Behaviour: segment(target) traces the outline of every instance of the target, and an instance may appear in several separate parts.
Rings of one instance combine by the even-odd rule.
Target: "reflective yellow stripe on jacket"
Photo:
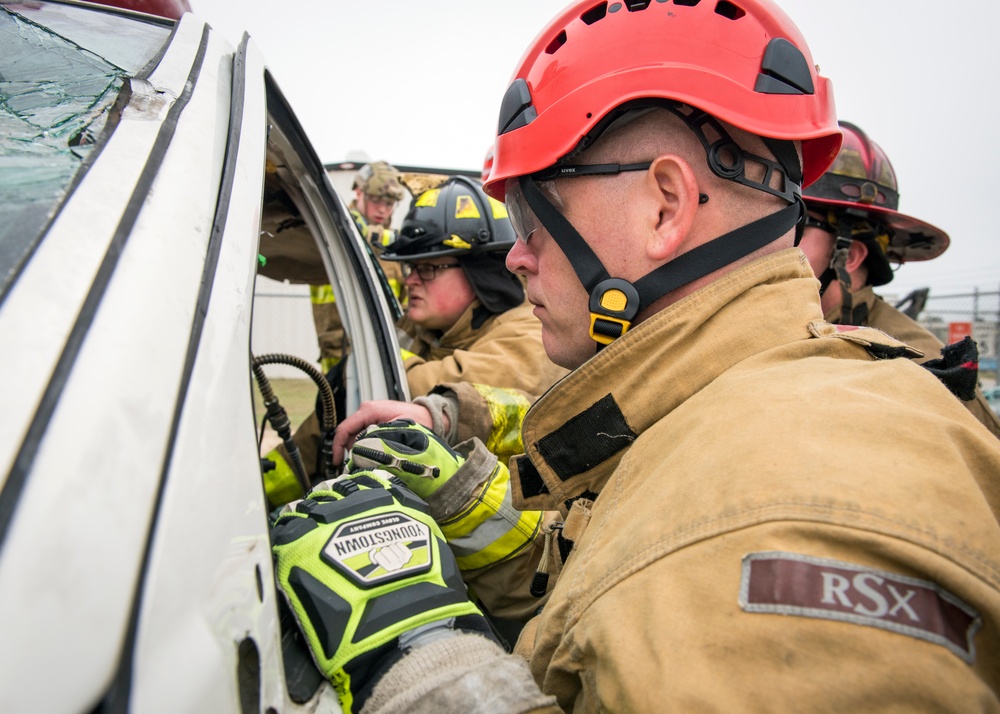
[[[313,304],[331,304],[336,302],[334,293],[331,284],[324,285],[310,285],[310,299]]]
[[[398,280],[394,278],[387,278],[390,288],[397,299],[402,301],[403,289],[403,284]],[[403,304],[405,305],[405,301]]]
[[[543,513],[539,511],[518,511],[512,506],[509,471],[499,462],[481,492],[464,510],[439,524],[457,560],[460,569],[464,571],[475,570],[493,565],[513,557],[532,544],[540,531]]]
[[[472,386],[481,394],[488,404],[493,424],[486,446],[489,451],[498,456],[501,463],[506,464],[512,456],[525,453],[521,437],[521,425],[530,405],[530,401],[515,389],[496,387],[477,383]]]

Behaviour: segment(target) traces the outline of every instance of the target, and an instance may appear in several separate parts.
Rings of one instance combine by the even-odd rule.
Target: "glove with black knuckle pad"
[[[470,600],[453,555],[425,502],[396,478],[383,471],[359,471],[354,474],[318,484],[304,499],[285,507],[272,528],[272,545],[277,583],[306,638],[317,666],[332,683],[346,712],[359,712],[380,676],[414,647],[462,631],[480,634],[495,641],[485,618]]]
[[[360,470],[381,469],[392,473],[421,498],[428,499],[449,481],[465,463],[465,458],[432,431],[408,419],[400,419],[372,426],[360,433],[350,451],[350,457],[345,469],[350,473]]]

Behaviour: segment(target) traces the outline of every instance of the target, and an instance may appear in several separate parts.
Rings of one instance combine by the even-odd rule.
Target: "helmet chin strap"
[[[611,276],[582,236],[543,193],[532,176],[523,174],[519,179],[520,188],[529,206],[566,256],[589,296],[590,334],[600,349],[626,333],[639,311],[669,293],[732,263],[776,240],[795,227],[797,246],[807,211],[801,195],[802,170],[793,142],[760,137],[777,161],[752,154],[740,148],[716,118],[702,111],[671,101],[639,101],[622,106],[613,116],[620,116],[627,111],[651,106],[667,110],[682,121],[698,138],[704,149],[709,167],[717,176],[781,198],[791,205],[712,240],[655,269],[633,283]],[[746,176],[747,161],[763,168],[763,177],[758,181]],[[601,129],[585,138],[589,146],[601,133]],[[780,188],[773,187],[775,173],[781,174]],[[611,120],[610,116],[603,125],[605,130]]]
[[[850,248],[854,239],[874,235],[874,230],[867,222],[860,225],[849,217],[844,215],[838,216],[831,211],[828,218],[831,225],[836,225],[837,233],[829,265],[820,277],[820,296],[824,294],[834,279],[839,282],[841,289],[841,309],[840,324],[849,325],[863,325],[867,318],[867,306],[862,304],[855,308],[853,304],[853,281],[847,266]]]
[[[632,284],[624,279],[612,277],[580,234],[549,200],[530,176],[521,176],[519,182],[527,203],[566,256],[588,294],[591,317],[590,334],[601,348],[626,333],[639,310],[665,295],[738,260],[772,242],[794,228],[806,211],[801,199],[781,210],[730,232],[696,248],[655,269]]]

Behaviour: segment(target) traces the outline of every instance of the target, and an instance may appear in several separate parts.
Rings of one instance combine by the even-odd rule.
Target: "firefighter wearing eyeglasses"
[[[941,360],[943,343],[928,330],[874,293],[873,288],[888,284],[894,277],[893,265],[934,259],[946,250],[950,241],[949,236],[939,228],[898,211],[899,193],[896,174],[884,150],[855,125],[841,120],[844,142],[835,162],[827,172],[803,192],[808,212],[800,247],[806,255],[820,283],[821,304],[827,321],[837,324],[875,327],[922,351],[922,356],[914,358],[918,363]],[[963,403],[994,435],[1000,437],[1000,421],[978,388],[970,388]]]
[[[500,105],[494,160],[484,191],[506,204],[518,238],[507,257],[507,267],[524,278],[549,358],[572,371],[535,402],[522,423],[523,455],[510,460],[511,507],[558,512],[562,525],[549,532],[537,583],[540,609],[507,655],[469,610],[458,581],[468,531],[452,533],[454,520],[486,503],[503,464],[477,461],[477,442],[451,447],[421,425],[400,420],[375,424],[351,446],[347,475],[300,504],[277,528],[275,552],[280,588],[302,626],[314,657],[350,711],[658,712],[663,711],[1000,711],[1000,445],[930,371],[908,360],[915,350],[879,331],[824,322],[814,275],[796,240],[805,213],[800,190],[819,179],[836,158],[842,140],[830,87],[793,22],[769,0],[604,3],[582,0],[560,12],[524,53]],[[441,532],[411,524],[429,511]],[[536,549],[524,549],[509,560],[538,558]]]
[[[542,345],[540,325],[526,300],[522,281],[505,267],[505,256],[516,239],[504,205],[486,195],[476,181],[456,175],[420,194],[413,202],[394,241],[383,249],[380,259],[399,268],[408,298],[404,317],[398,322],[404,366],[411,397],[427,395],[435,385],[454,382],[470,384],[485,401],[485,411],[515,427],[490,444],[493,453],[504,460],[522,451],[517,427],[529,403],[566,372],[549,360]],[[283,445],[266,455],[276,466],[264,475],[271,505],[279,505],[302,495]],[[311,474],[323,472],[316,467],[320,438],[319,421],[314,413],[298,428],[294,439]]]

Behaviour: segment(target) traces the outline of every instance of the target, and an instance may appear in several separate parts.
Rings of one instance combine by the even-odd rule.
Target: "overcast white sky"
[[[235,44],[246,30],[255,41],[324,163],[342,161],[357,153],[399,164],[478,170],[493,139],[500,100],[518,60],[536,34],[568,4],[568,0],[511,0],[459,3],[452,0],[282,0],[189,0],[193,10]],[[996,75],[1000,62],[1000,4],[978,0],[777,0],[802,31],[823,74],[833,81],[839,116],[862,127],[887,152],[899,177],[902,211],[943,228],[952,236],[951,248],[937,260],[904,265],[882,293],[902,295],[915,287],[930,286],[936,295],[1000,289],[1000,231],[997,220],[1000,154],[997,130],[1000,108]]]

